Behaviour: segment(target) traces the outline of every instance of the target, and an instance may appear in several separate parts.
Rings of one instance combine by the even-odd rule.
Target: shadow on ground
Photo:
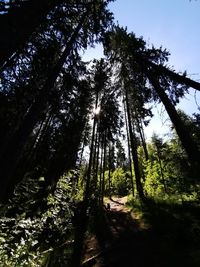
[[[96,218],[94,227],[96,236],[96,240],[98,247],[97,252],[93,247],[93,252],[90,256],[95,256],[92,260],[83,265],[86,266],[126,267],[130,266],[141,267],[145,266],[162,267],[177,267],[181,266],[200,267],[200,232],[199,228],[200,216],[199,208],[192,207],[172,206],[164,204],[158,204],[152,203],[144,208],[143,219],[138,219],[134,217],[134,213],[112,210],[112,209],[103,213],[96,214]],[[93,242],[92,246],[95,246]],[[96,258],[95,253],[97,254]]]

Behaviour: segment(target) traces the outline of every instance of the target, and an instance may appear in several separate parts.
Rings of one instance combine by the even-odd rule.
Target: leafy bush
[[[72,229],[73,229],[71,220],[73,215],[72,209],[73,207],[73,201],[71,181],[72,177],[69,176],[60,178],[55,190],[54,194],[50,194],[44,199],[39,200],[35,198],[40,190],[40,181],[33,181],[31,178],[19,185],[16,190],[14,198],[10,201],[8,205],[1,208],[2,217],[0,220],[1,227],[0,232],[0,266],[31,266],[43,266],[48,259],[51,252],[52,251],[60,246],[72,237]],[[34,211],[31,215],[31,207]],[[45,206],[43,205],[46,199]],[[15,215],[12,214],[16,211]]]
[[[123,196],[127,195],[131,187],[130,184],[130,178],[128,177],[128,173],[127,173],[121,168],[117,168],[112,174],[112,186],[113,192],[114,194]]]

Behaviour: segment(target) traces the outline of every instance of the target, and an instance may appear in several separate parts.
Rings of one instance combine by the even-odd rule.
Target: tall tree
[[[149,79],[153,86],[156,92],[164,105],[169,116],[172,122],[181,141],[183,147],[184,147],[189,158],[193,164],[198,163],[200,156],[200,152],[197,147],[193,141],[191,136],[190,135],[188,130],[184,125],[174,106],[169,99],[163,88],[161,86],[158,80],[154,74],[149,71],[147,75],[148,75]]]
[[[155,134],[153,134],[152,139],[152,143],[155,147],[156,154],[158,161],[160,169],[160,174],[161,178],[164,188],[165,193],[167,193],[168,192],[166,184],[164,171],[162,161],[162,151],[164,147],[164,145],[162,139],[160,138]]]
[[[131,122],[131,118],[129,102],[128,95],[127,91],[126,92],[126,102],[127,116],[129,128],[130,140],[132,155],[133,162],[134,166],[135,177],[137,190],[140,198],[143,201],[145,201],[145,197],[144,195],[143,188],[141,180],[141,172],[140,172],[138,156],[137,149],[137,139],[134,133],[134,130],[133,125]],[[127,90],[128,89],[126,87],[125,90]]]
[[[1,198],[7,198],[10,185],[15,185],[15,172],[24,149],[30,136],[34,129],[42,113],[45,113],[51,104],[51,100],[53,96],[54,89],[57,85],[60,78],[59,76],[64,64],[69,64],[69,59],[73,61],[73,58],[77,58],[77,56],[79,49],[84,48],[96,41],[100,41],[102,34],[107,26],[109,27],[111,20],[111,15],[106,8],[109,1],[103,3],[101,1],[94,3],[77,5],[70,10],[69,15],[67,34],[67,43],[64,43],[60,52],[61,56],[57,56],[54,64],[49,69],[38,91],[37,84],[35,84],[32,89],[37,93],[33,99],[32,103],[28,108],[23,118],[11,136],[6,141],[1,152],[1,165],[0,167],[2,178],[3,176]],[[9,163],[10,168],[7,168],[8,159]],[[57,35],[60,41],[60,34]],[[55,24],[55,28],[59,25]],[[64,38],[61,42],[66,39]]]
[[[153,48],[147,48],[143,39],[134,37],[136,36],[132,33],[128,34],[126,30],[118,27],[116,27],[112,33],[108,34],[108,43],[105,48],[110,59],[121,64],[125,61],[128,73],[134,72],[134,75],[144,77],[145,85],[142,91],[150,93],[150,96],[153,100],[156,91],[156,93],[164,105],[168,114],[174,125],[181,141],[193,165],[198,165],[199,159],[199,151],[177,113],[174,106],[183,95],[187,88],[188,83],[180,82],[181,83],[187,86],[179,86],[179,82],[178,80],[169,75],[166,75],[166,67],[162,67],[168,58],[169,54],[166,50]],[[153,86],[154,90],[148,86],[148,79]],[[157,66],[161,66],[162,72],[158,72]],[[143,90],[146,86],[148,90]]]

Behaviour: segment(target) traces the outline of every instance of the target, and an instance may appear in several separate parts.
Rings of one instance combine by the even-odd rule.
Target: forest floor
[[[200,214],[199,210],[189,208],[189,209],[165,205],[161,207],[151,206],[143,214],[138,211],[132,211],[125,206],[127,198],[118,198],[116,197],[109,201],[111,209],[107,209],[102,217],[97,220],[95,227],[96,231],[94,235],[88,237],[85,244],[84,254],[82,266],[109,267],[127,267],[131,266],[140,267],[150,266],[157,267],[187,267],[200,267],[200,231],[199,226],[200,218]]]

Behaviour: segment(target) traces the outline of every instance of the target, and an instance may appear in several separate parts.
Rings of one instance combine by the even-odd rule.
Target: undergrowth
[[[0,213],[1,217],[0,222],[1,226],[0,233],[0,267],[17,267],[56,266],[52,263],[56,261],[57,267],[66,266],[69,257],[73,235],[73,229],[72,220],[74,203],[72,194],[71,177],[69,176],[60,179],[53,194],[51,192],[44,197],[45,193],[42,191],[43,179],[36,181],[30,178],[23,182],[16,188],[14,196],[8,203],[0,208]],[[58,256],[62,254],[62,258]]]

